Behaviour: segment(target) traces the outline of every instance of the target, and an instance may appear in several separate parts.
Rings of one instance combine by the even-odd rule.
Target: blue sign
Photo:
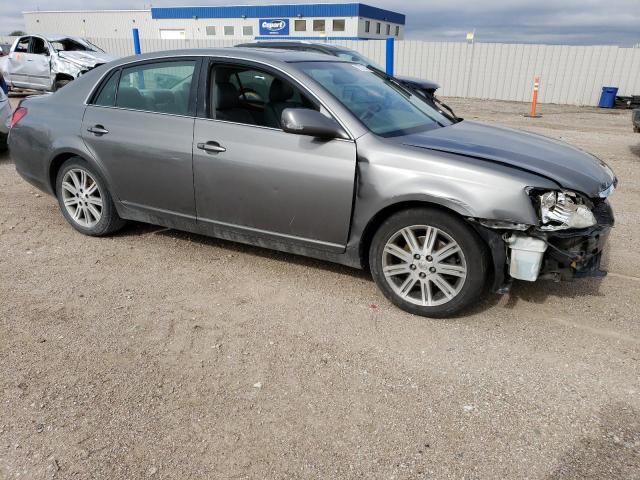
[[[289,35],[289,19],[259,19],[259,31],[261,36],[268,36]]]

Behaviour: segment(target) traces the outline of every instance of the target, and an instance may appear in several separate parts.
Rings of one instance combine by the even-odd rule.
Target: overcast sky
[[[407,14],[407,39],[422,39],[444,41],[464,41],[466,32],[475,29],[477,42],[514,42],[568,44],[613,44],[631,46],[640,43],[640,0],[437,0],[373,0],[363,2]],[[12,30],[24,28],[21,12],[26,10],[113,9],[119,8],[132,9],[148,8],[149,4],[134,0],[0,0],[0,33],[7,34]],[[155,6],[194,5],[266,4],[279,2],[235,0],[156,0],[151,3]],[[279,3],[316,3],[291,0],[284,0]]]

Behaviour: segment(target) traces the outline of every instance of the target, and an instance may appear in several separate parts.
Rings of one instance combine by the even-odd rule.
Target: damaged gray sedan
[[[475,304],[487,291],[506,292],[513,280],[562,279],[602,275],[599,262],[614,219],[607,199],[617,184],[611,168],[594,156],[558,141],[533,134],[449,117],[387,75],[359,64],[315,53],[235,48],[156,53],[123,59],[93,70],[52,96],[26,98],[15,112],[9,138],[10,151],[18,172],[31,183],[57,197],[62,214],[77,231],[94,236],[111,234],[129,220],[141,221],[368,269],[388,300],[409,312],[430,317],[450,317]]]
[[[5,79],[11,89],[28,89],[44,91],[55,91],[83,74],[96,67],[116,59],[87,40],[76,37],[31,35],[17,38],[14,42],[8,55],[2,59]]]

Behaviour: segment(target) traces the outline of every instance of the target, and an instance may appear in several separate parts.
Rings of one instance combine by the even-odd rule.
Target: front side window
[[[281,128],[281,120],[282,112],[287,108],[315,108],[314,104],[309,100],[289,81],[266,72],[249,67],[239,66],[218,66],[212,69],[210,77],[209,100],[209,117],[217,119],[237,123],[275,128]]]
[[[82,39],[63,38],[58,40],[50,41],[56,51],[103,51],[94,45],[87,41]]]
[[[251,26],[243,26],[243,36],[253,36],[253,27]]]
[[[234,26],[224,26],[224,35],[227,36],[233,36],[234,34]]]
[[[295,31],[306,31],[307,27],[306,24],[306,20],[295,20]]]
[[[49,54],[49,50],[45,42],[42,38],[34,37],[33,36],[31,44],[31,54],[43,55],[48,56]]]
[[[395,29],[395,35],[396,37],[399,36],[400,31],[400,27],[398,26],[396,26]]]
[[[334,19],[333,22],[333,31],[340,32],[344,32],[345,30],[345,20],[343,19]]]
[[[318,32],[324,32],[325,30],[325,20],[313,20],[313,31]]]
[[[391,29],[391,25],[387,24],[386,27],[386,35],[390,35]]]
[[[369,33],[370,31],[371,22],[367,20],[366,22],[365,20],[365,33]]]
[[[381,33],[381,23],[378,22],[376,26],[376,33],[379,34]]]
[[[387,137],[403,135],[430,130],[451,125],[452,121],[441,114],[418,96],[411,93],[385,77],[360,64],[341,62],[299,62],[298,66],[300,70],[319,83],[363,123],[373,133]]]
[[[155,112],[185,115],[189,113],[189,100],[196,60],[161,62],[135,66],[123,69],[121,74],[116,97],[116,107]]]
[[[215,36],[216,34],[216,27],[214,26],[206,26],[206,35],[209,36]]]

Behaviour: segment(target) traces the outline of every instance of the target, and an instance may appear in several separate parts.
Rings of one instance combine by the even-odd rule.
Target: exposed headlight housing
[[[541,230],[551,231],[569,229],[573,228],[578,229],[587,228],[596,224],[597,221],[591,209],[591,205],[587,203],[588,201],[578,194],[570,191],[550,191],[538,195],[539,206],[540,210]]]

